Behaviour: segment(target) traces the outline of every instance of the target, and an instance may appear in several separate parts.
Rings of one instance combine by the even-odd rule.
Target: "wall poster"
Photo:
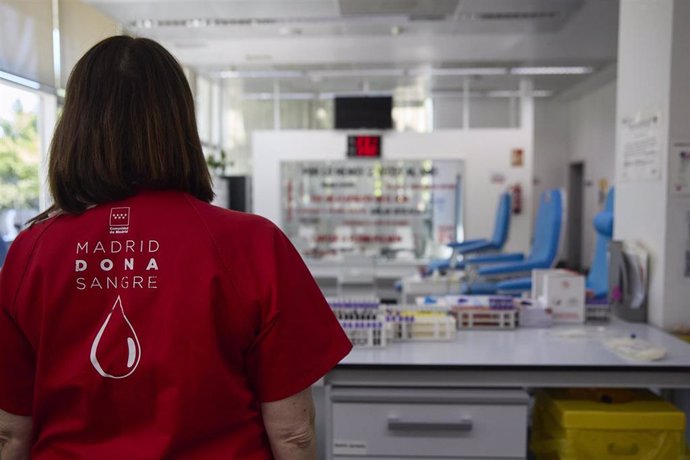
[[[353,160],[342,161],[286,161],[281,163],[281,226],[291,240],[304,256],[318,258],[348,254],[354,254],[395,259],[413,259],[433,257],[445,254],[445,244],[462,236],[461,180],[463,168],[463,161],[433,160]]]
[[[625,181],[653,181],[661,179],[661,116],[659,112],[654,112],[641,115],[625,117],[620,121],[620,142],[622,151],[621,178]]]

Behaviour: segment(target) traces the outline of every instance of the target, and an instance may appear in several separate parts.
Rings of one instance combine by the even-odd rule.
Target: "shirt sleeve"
[[[248,374],[256,389],[261,403],[280,400],[301,392],[322,377],[350,352],[352,346],[300,256],[284,234],[276,228],[274,232],[272,264],[261,271],[266,275],[263,281],[269,284],[260,305],[262,321],[259,333],[248,352],[247,361]]]
[[[0,409],[13,414],[28,416],[32,414],[32,400],[34,376],[34,356],[32,348],[13,320],[4,309],[0,309]]]
[[[18,324],[13,314],[17,295],[25,270],[29,252],[33,243],[32,238],[28,237],[26,231],[21,233],[10,246],[5,263],[0,270],[0,409],[15,415],[30,416],[32,412],[35,366],[35,355],[33,347]]]

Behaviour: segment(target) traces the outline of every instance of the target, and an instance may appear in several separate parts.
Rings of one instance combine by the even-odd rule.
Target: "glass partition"
[[[432,160],[348,160],[344,161],[288,161],[281,164],[282,227],[303,255],[312,258],[337,257],[343,255],[358,255],[390,259],[408,260],[447,256],[449,251],[445,244],[462,236],[462,213],[461,200],[463,161]]]

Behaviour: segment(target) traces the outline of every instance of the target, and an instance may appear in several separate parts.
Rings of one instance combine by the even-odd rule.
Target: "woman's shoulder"
[[[270,220],[262,216],[250,213],[226,209],[188,196],[189,203],[195,210],[201,219],[211,228],[230,229],[241,230],[247,232],[271,233],[278,230],[278,227]]]
[[[15,249],[15,251],[19,249],[27,250],[34,246],[43,236],[46,232],[63,214],[58,211],[54,211],[41,216],[40,215],[29,223],[26,228],[22,230],[12,242],[11,247]]]

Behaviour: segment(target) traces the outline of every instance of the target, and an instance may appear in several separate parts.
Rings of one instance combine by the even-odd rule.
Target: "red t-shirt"
[[[20,234],[11,247],[0,277],[0,408],[13,414],[34,416],[32,459],[129,459],[268,459],[272,457],[261,417],[260,403],[283,399],[304,390],[330,370],[352,347],[296,250],[281,231],[262,217],[219,209],[180,192],[144,192],[126,200],[100,205],[79,216],[61,215],[35,225]]]

